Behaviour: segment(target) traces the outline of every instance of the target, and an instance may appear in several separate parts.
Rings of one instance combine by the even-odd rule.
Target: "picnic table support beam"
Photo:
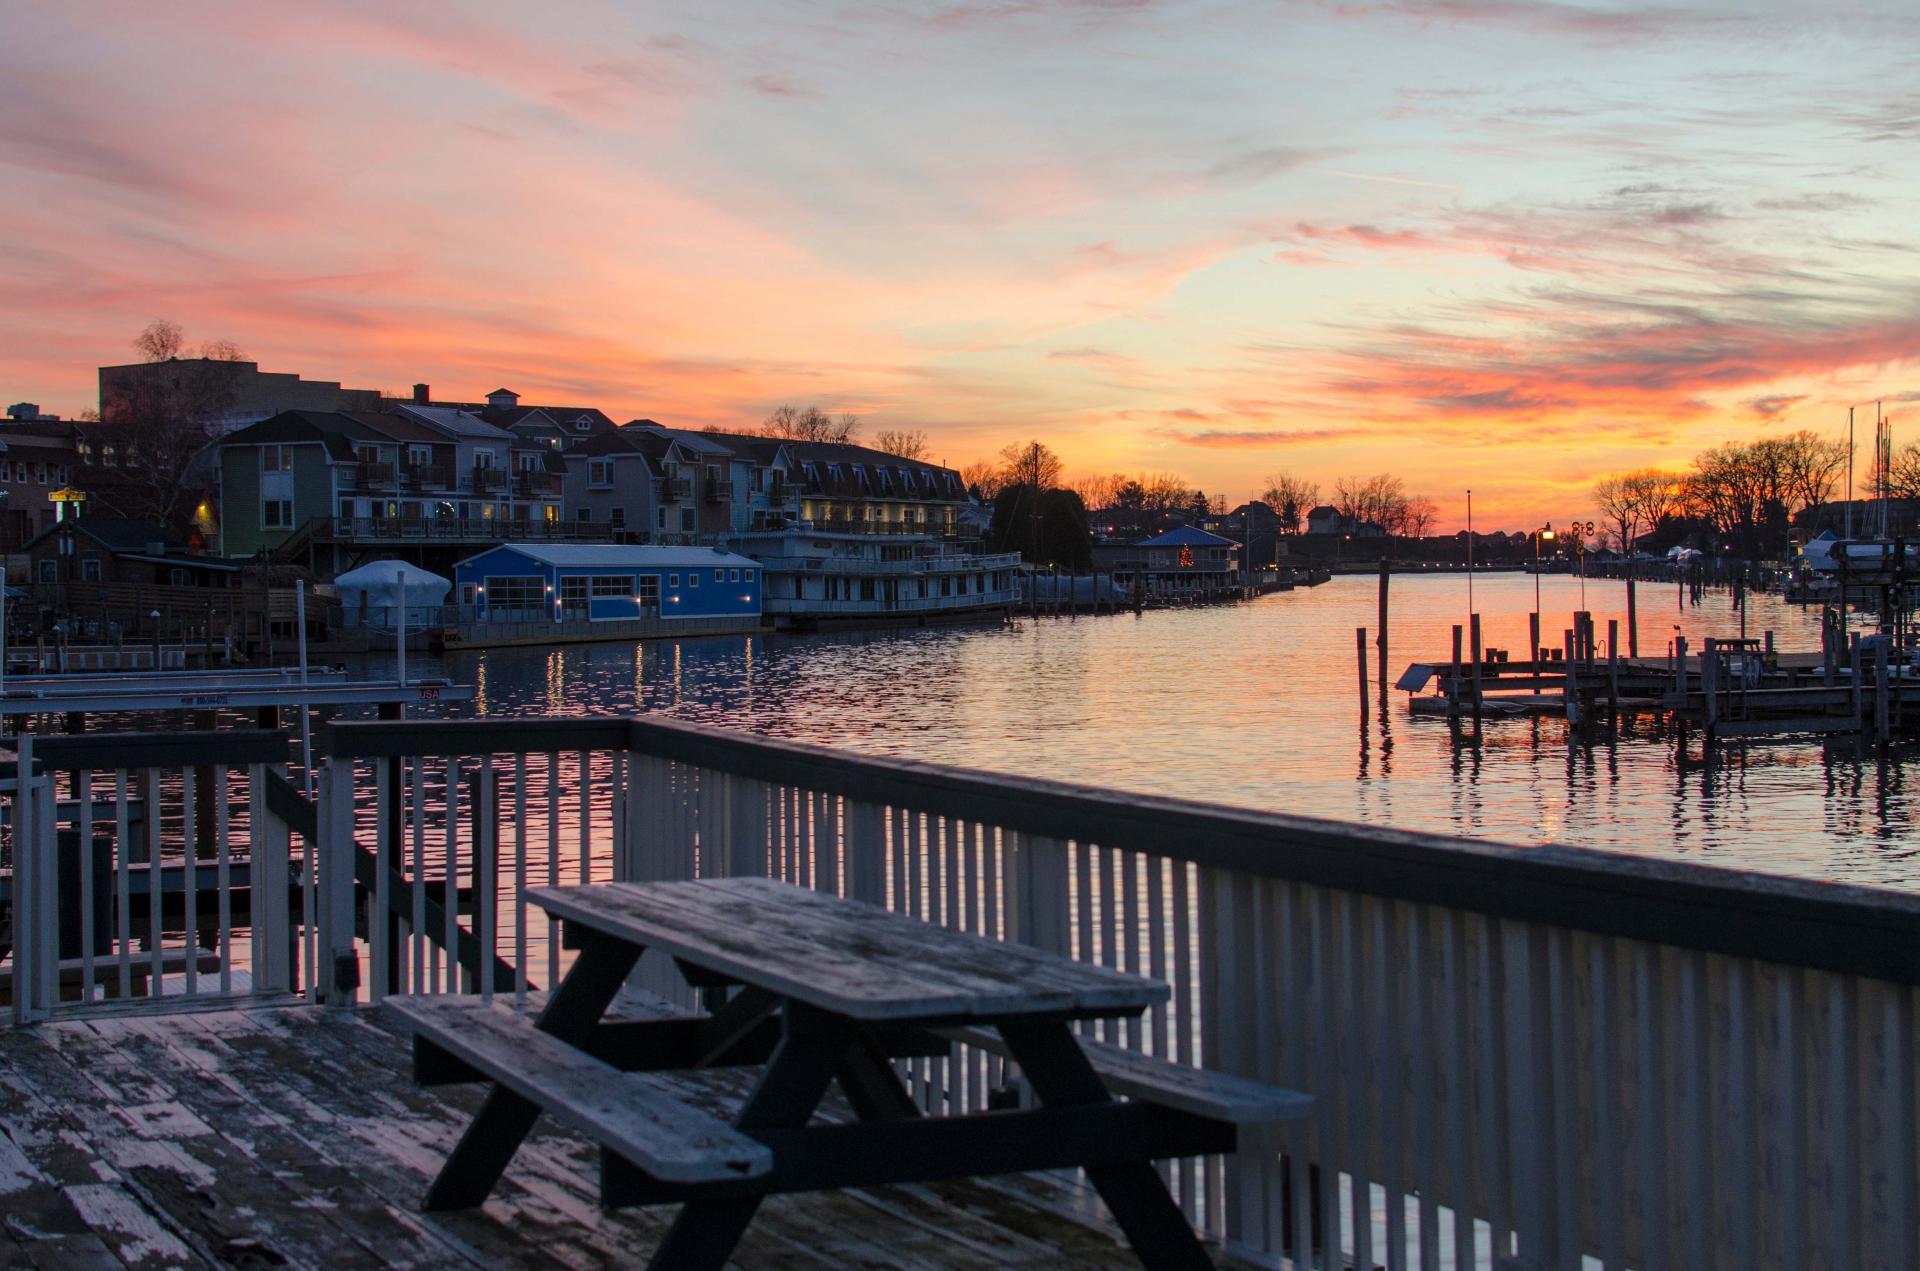
[[[423,1208],[428,1211],[474,1208],[484,1202],[540,1115],[540,1105],[496,1085],[427,1192]],[[535,1026],[575,1046],[582,1045],[625,983],[642,951],[637,947],[583,928],[570,933],[580,942],[580,957],[551,995]]]
[[[743,1131],[804,1128],[825,1095],[850,1039],[846,1023],[820,1010],[789,1000],[783,1007],[783,1039],[733,1125]],[[762,1196],[691,1200],[684,1205],[650,1261],[649,1267],[690,1271],[722,1271],[760,1205]]]
[[[1144,1265],[1152,1271],[1179,1268],[1189,1271],[1211,1271],[1213,1263],[1153,1165],[1145,1161],[1090,1166],[1086,1173]],[[1052,1107],[1082,1106],[1112,1102],[1112,1097],[1064,1021],[1037,1020],[1029,1022],[1002,1021],[1000,1031],[1042,1105]]]

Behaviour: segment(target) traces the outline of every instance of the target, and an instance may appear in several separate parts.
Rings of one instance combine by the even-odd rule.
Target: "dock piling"
[[[1482,642],[1481,621],[1479,613],[1472,613],[1470,618],[1472,669],[1473,715],[1477,734],[1482,715],[1483,689],[1483,672],[1484,652]]]
[[[1378,598],[1378,664],[1377,671],[1380,687],[1380,695],[1383,705],[1386,700],[1387,679],[1389,654],[1389,635],[1388,626],[1390,565],[1384,554],[1379,563]]]
[[[1619,624],[1617,619],[1610,619],[1608,648],[1609,654],[1609,713],[1611,721],[1617,727],[1619,716]]]
[[[1637,616],[1637,606],[1635,586],[1635,577],[1630,565],[1626,580],[1626,595],[1629,657],[1638,659]]]
[[[1577,727],[1580,723],[1580,703],[1577,673],[1577,637],[1571,628],[1563,631],[1563,700],[1566,717],[1570,727]]]
[[[1363,725],[1367,722],[1369,714],[1367,672],[1367,648],[1366,627],[1356,627],[1356,643],[1358,666],[1358,682],[1361,720]]]
[[[1459,707],[1462,685],[1462,645],[1463,631],[1461,625],[1455,623],[1452,627],[1452,648],[1451,673],[1448,688],[1448,701],[1447,712],[1450,720],[1457,720],[1460,713]]]

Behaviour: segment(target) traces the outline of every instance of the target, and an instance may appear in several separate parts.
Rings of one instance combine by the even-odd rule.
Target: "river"
[[[1235,606],[1097,617],[1025,619],[1002,626],[488,650],[424,664],[477,686],[474,712],[495,716],[648,711],[861,751],[1380,825],[1528,843],[1552,841],[1902,889],[1920,888],[1904,762],[1814,741],[1726,746],[1712,764],[1681,760],[1671,737],[1647,724],[1575,745],[1561,719],[1489,719],[1479,746],[1453,744],[1445,720],[1411,716],[1400,692],[1360,727],[1353,630],[1376,625],[1377,581],[1353,576]],[[1396,575],[1390,600],[1390,679],[1414,659],[1443,659],[1468,610],[1464,575]],[[1662,654],[1677,627],[1697,649],[1703,636],[1740,634],[1740,619],[1723,592],[1683,609],[1672,585],[1639,586],[1641,654]],[[1479,575],[1473,585],[1488,644],[1524,654],[1536,585],[1530,575]],[[1544,630],[1555,645],[1577,608],[1593,611],[1603,641],[1608,618],[1625,618],[1625,584],[1587,580],[1557,574],[1539,581]],[[1746,619],[1752,635],[1770,629],[1783,650],[1818,648],[1818,613],[1754,595]]]

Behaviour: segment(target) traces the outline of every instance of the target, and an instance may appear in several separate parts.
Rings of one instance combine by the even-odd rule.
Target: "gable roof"
[[[338,412],[292,410],[285,411],[226,435],[215,443],[219,448],[284,443],[322,443],[333,459],[350,460],[354,458],[353,443],[357,441],[391,442],[397,440],[391,434],[366,422],[385,418],[377,415],[359,416]]]
[[[1143,547],[1204,547],[1239,546],[1236,541],[1190,526],[1183,526],[1143,540],[1135,545]]]
[[[826,495],[903,497],[964,502],[968,496],[956,471],[920,460],[910,460],[875,449],[852,444],[785,441],[791,465],[799,465],[806,487]],[[887,471],[893,488],[884,490],[877,485],[877,473],[883,469]],[[912,489],[906,489],[901,477],[912,474]],[[861,476],[869,470],[876,475],[863,482]],[[810,477],[806,465],[813,465]],[[831,469],[840,468],[837,477]]]
[[[616,567],[639,568],[725,566],[758,568],[758,561],[713,547],[676,547],[641,545],[505,543],[456,563],[455,570],[492,552],[509,551],[541,563],[557,567]]]
[[[394,414],[399,417],[417,419],[439,430],[446,436],[464,440],[500,442],[510,440],[510,435],[501,428],[482,419],[473,413],[461,408],[439,405],[401,405]]]
[[[143,519],[84,517],[57,522],[29,539],[21,550],[26,550],[50,536],[69,530],[92,540],[114,554],[123,555],[150,555],[155,544],[162,545],[163,552],[187,552],[186,544],[159,523]]]

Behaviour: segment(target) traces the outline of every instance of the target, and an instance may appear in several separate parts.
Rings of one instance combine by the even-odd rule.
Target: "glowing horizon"
[[[1607,469],[1681,465],[1716,442],[1806,427],[1844,437],[1847,404],[1885,400],[1898,428],[1920,396],[1920,179],[1919,19],[1904,5],[1809,17],[1801,6],[1684,1],[1666,6],[1437,0],[1234,6],[1142,0],[954,0],[932,5],[651,4],[640,14],[588,0],[531,12],[509,4],[13,6],[0,17],[0,285],[0,393],[70,415],[95,402],[95,367],[131,360],[130,338],[156,315],[237,343],[264,368],[398,393],[423,380],[444,400],[476,400],[492,388],[681,426],[751,428],[782,402],[857,412],[876,428],[923,429],[954,467],[1031,437],[1047,441],[1075,472],[1169,470],[1237,503],[1282,469],[1320,480],[1391,470],[1460,525],[1471,485],[1477,526],[1508,529],[1592,512],[1587,488]]]

